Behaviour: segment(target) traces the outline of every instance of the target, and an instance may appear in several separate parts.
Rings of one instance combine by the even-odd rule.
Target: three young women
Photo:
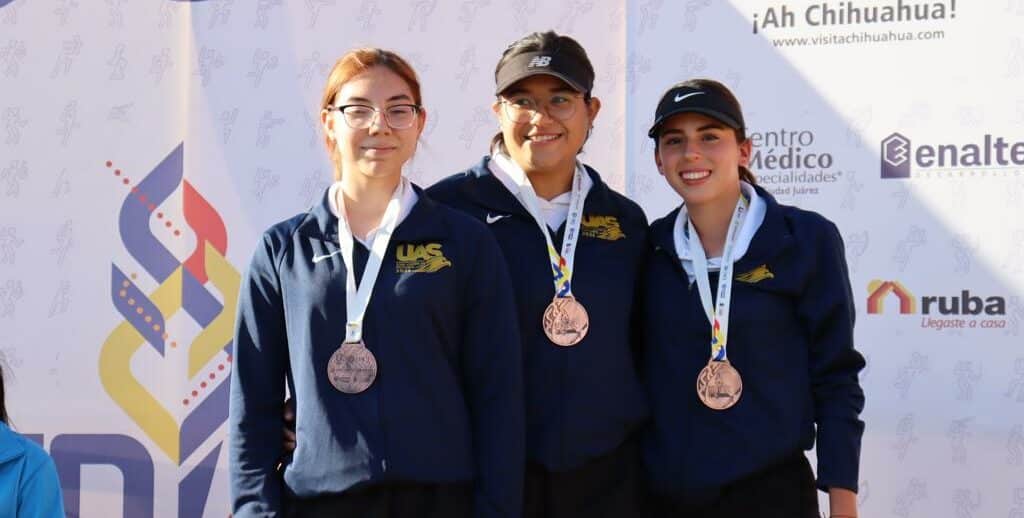
[[[739,104],[723,85],[702,79],[674,86],[660,101],[652,131],[658,168],[685,204],[651,226],[653,246],[648,246],[646,223],[640,207],[608,188],[596,171],[577,160],[601,106],[592,93],[594,73],[584,50],[573,39],[548,32],[531,34],[510,45],[495,68],[496,99],[492,106],[500,127],[489,152],[478,164],[427,189],[428,195],[485,223],[496,237],[512,275],[517,327],[522,339],[526,403],[526,476],[523,516],[817,516],[816,486],[829,492],[833,517],[855,516],[863,394],[856,380],[864,359],[852,348],[853,306],[841,243],[836,227],[817,214],[777,204],[747,170],[751,149]],[[648,413],[648,396],[654,415],[643,448],[656,508],[645,511],[635,434]],[[643,333],[646,396],[641,390],[635,364]],[[817,441],[819,470],[816,480],[802,452]]]

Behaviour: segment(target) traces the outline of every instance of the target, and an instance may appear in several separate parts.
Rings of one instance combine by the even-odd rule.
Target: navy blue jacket
[[[679,208],[653,223],[651,238],[654,246],[645,275],[644,286],[645,381],[651,399],[653,420],[645,440],[645,462],[656,490],[683,498],[699,498],[711,489],[727,484],[812,447],[817,438],[818,486],[857,489],[860,445],[864,424],[858,417],[865,400],[857,377],[865,362],[853,346],[854,306],[841,236],[833,223],[816,213],[778,204],[764,189],[756,188],[768,210],[745,255],[735,264],[728,341],[728,357],[743,379],[743,394],[735,406],[723,411],[709,409],[699,401],[696,391],[697,374],[707,364],[710,353],[710,328],[698,291],[683,270],[673,241],[673,227]],[[710,277],[713,292],[718,283],[717,271]]]
[[[635,371],[634,350],[638,345],[634,322],[639,275],[648,246],[646,219],[638,205],[610,189],[591,168],[586,169],[594,183],[584,202],[584,219],[576,251],[572,290],[589,315],[590,327],[587,336],[574,347],[559,347],[548,341],[541,324],[544,311],[555,296],[546,242],[529,213],[488,169],[488,156],[473,168],[442,180],[427,190],[432,197],[488,223],[504,253],[513,281],[523,344],[527,434],[527,458],[551,471],[567,471],[616,449],[648,414],[646,401]],[[558,249],[565,229],[563,224],[554,240]]]
[[[337,218],[331,213],[326,195],[320,204],[265,231],[240,290],[229,418],[231,488],[235,517],[278,516],[286,490],[300,497],[340,493],[352,488],[385,482],[475,482],[475,516],[518,517],[521,511],[524,447],[524,427],[520,340],[507,267],[495,240],[483,225],[450,208],[439,205],[417,188],[419,200],[394,232],[365,316],[363,340],[378,361],[378,378],[365,392],[356,395],[339,393],[326,378],[328,360],[344,339],[346,317],[345,266],[340,253],[314,263],[312,257],[338,252]],[[286,376],[296,404],[297,447],[282,481],[274,470],[282,455],[282,406]],[[434,258],[436,271],[410,261],[409,249],[439,243],[443,260]],[[368,251],[356,241],[356,278],[364,270]],[[399,264],[399,246],[404,252],[405,263]]]

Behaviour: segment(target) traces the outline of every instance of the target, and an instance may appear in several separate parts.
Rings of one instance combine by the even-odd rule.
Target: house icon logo
[[[879,314],[883,313],[885,299],[891,294],[895,294],[899,302],[899,314],[912,314],[917,312],[917,302],[913,295],[902,284],[897,281],[887,280],[889,281],[873,280],[868,284],[868,291],[867,310],[868,314]]]

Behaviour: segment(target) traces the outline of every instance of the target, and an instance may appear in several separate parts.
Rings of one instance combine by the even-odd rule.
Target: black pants
[[[653,499],[654,509],[650,511],[650,516],[661,518],[746,518],[755,516],[759,518],[819,518],[816,483],[809,463],[802,451],[776,465],[714,491],[699,503],[681,501],[660,495]]]
[[[472,484],[451,484],[391,483],[353,490],[338,494],[306,499],[291,497],[286,500],[285,516],[292,518],[348,517],[369,518],[468,518],[472,516],[473,501]]]
[[[589,462],[583,466],[566,472],[550,472],[542,466],[532,463],[527,463],[524,491],[524,518],[628,518],[641,516],[641,472],[639,450],[635,440],[630,439],[610,453]]]

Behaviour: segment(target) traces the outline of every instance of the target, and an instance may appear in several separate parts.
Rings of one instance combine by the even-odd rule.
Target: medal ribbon
[[[355,278],[355,268],[353,256],[354,246],[354,237],[347,221],[347,214],[344,208],[344,193],[339,188],[336,195],[340,214],[338,234],[342,255],[346,268],[346,308],[347,318],[345,343],[359,343],[362,339],[362,326],[366,310],[393,232],[397,225],[401,208],[401,202],[405,189],[411,188],[406,178],[402,177],[389,202],[370,246],[370,251],[361,280],[357,289]]]
[[[584,202],[589,189],[583,189],[583,177],[587,174],[578,162],[575,168],[571,192],[570,205],[565,226],[565,233],[560,254],[555,248],[547,225],[541,214],[537,195],[524,171],[508,157],[500,153],[494,153],[493,159],[515,182],[519,188],[519,199],[535,221],[545,237],[552,271],[555,292],[557,297],[567,297],[572,296],[571,283],[573,272],[575,248],[579,235],[579,230],[582,218]]]
[[[693,263],[700,296],[705,312],[711,326],[711,358],[715,361],[727,361],[728,320],[731,302],[731,292],[733,265],[732,251],[747,212],[748,200],[741,194],[734,210],[727,235],[723,252],[717,292],[717,301],[712,297],[708,272],[708,262],[698,234],[691,221],[687,217],[688,244]]]

